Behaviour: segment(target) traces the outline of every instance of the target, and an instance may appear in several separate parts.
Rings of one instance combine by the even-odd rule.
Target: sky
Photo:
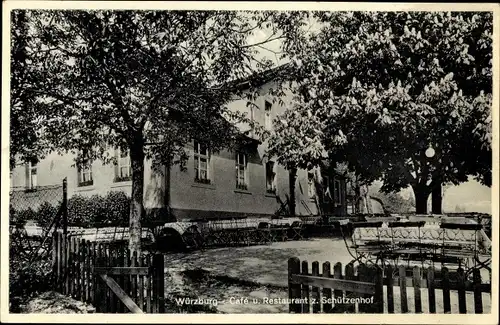
[[[281,65],[288,62],[288,60],[279,58],[279,55],[281,52],[280,48],[281,44],[281,40],[276,40],[271,42],[267,43],[259,48],[260,55],[256,57],[259,58],[265,57],[273,60],[276,65]],[[264,41],[270,36],[272,32],[270,29],[262,28],[253,33],[253,35],[248,38],[248,44],[252,44]],[[313,18],[309,18],[308,22],[305,27],[308,33],[313,33],[318,31],[320,26]]]
[[[465,212],[492,213],[492,188],[483,185],[476,181],[470,176],[469,180],[457,186],[445,186],[443,190],[443,204],[442,208],[444,213]],[[413,196],[413,191],[410,187],[401,191],[400,194],[407,199],[409,196]],[[379,187],[382,183],[376,182],[373,187]]]

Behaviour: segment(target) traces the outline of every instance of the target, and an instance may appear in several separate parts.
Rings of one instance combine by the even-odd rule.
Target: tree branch
[[[267,39],[261,42],[256,43],[252,44],[245,45],[241,47],[242,49],[252,47],[257,46],[271,42],[275,40],[286,38],[282,35],[273,38],[274,34]]]

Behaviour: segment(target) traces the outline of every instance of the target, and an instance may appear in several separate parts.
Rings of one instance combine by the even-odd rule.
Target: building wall
[[[86,196],[91,196],[95,194],[104,195],[110,191],[122,191],[130,195],[131,189],[131,181],[119,182],[114,182],[115,170],[114,165],[110,164],[105,165],[100,161],[94,161],[92,165],[93,185],[87,186],[78,186],[78,173],[77,169],[74,165],[74,155],[70,154],[60,155],[56,153],[51,153],[44,159],[40,160],[37,165],[37,185],[41,187],[46,186],[62,184],[63,179],[67,178],[68,197],[78,194]],[[144,203],[145,209],[163,208],[164,196],[164,173],[159,173],[152,170],[150,161],[145,161]],[[27,168],[25,164],[21,164],[13,170],[11,177],[11,187],[16,188],[24,188],[28,187]]]
[[[224,151],[211,157],[211,184],[201,184],[195,182],[194,158],[192,143],[189,148],[189,160],[187,164],[187,170],[182,171],[179,166],[172,166],[170,180],[170,206],[172,214],[179,220],[203,218],[250,216],[270,216],[276,213],[289,196],[289,172],[282,166],[277,166],[276,174],[277,186],[276,195],[266,193],[266,174],[265,165],[268,160],[266,156],[267,143],[265,142],[256,147],[249,156],[248,171],[248,190],[243,191],[236,188],[236,164],[234,152]],[[266,113],[271,113],[271,119],[278,118],[290,105],[292,94],[285,90],[285,96],[281,96],[282,104],[273,102],[273,98],[268,95],[275,84],[271,82],[261,86],[252,105],[247,105],[247,99],[236,99],[228,105],[231,110],[245,113],[260,125],[265,126]],[[310,198],[308,194],[308,180],[307,171],[299,170],[297,174],[297,182],[295,187],[296,209],[296,215],[303,215],[318,214],[320,211],[316,205],[316,201]],[[331,208],[330,212],[345,215],[347,212],[345,203],[340,206]],[[345,202],[345,183],[341,182],[341,194],[342,202]],[[245,131],[250,129],[249,125],[240,124],[240,129]],[[266,111],[266,101],[272,104],[271,112]]]
[[[212,218],[222,216],[270,216],[279,210],[282,202],[286,202],[289,195],[289,173],[281,166],[276,166],[276,194],[266,193],[266,172],[265,165],[268,159],[262,156],[264,148],[260,147],[249,154],[248,165],[248,186],[247,190],[236,189],[235,152],[224,151],[211,157],[211,184],[201,184],[194,181],[195,177],[193,149],[189,149],[189,159],[186,170],[182,171],[179,166],[172,166],[170,181],[170,206],[176,218],[181,220],[185,219]],[[308,196],[307,189],[307,173],[299,170],[295,189],[296,199],[296,213],[303,215],[319,213],[314,203]]]
[[[251,149],[248,161],[248,190],[236,190],[236,165],[234,152],[222,151],[211,156],[211,184],[195,183],[194,170],[193,143],[188,145],[189,157],[185,170],[181,170],[180,166],[173,166],[168,172],[164,170],[159,172],[151,169],[151,162],[145,161],[144,205],[147,212],[157,213],[157,218],[167,221],[172,219],[181,220],[203,218],[249,216],[270,216],[279,210],[281,205],[289,196],[289,173],[281,166],[276,166],[276,195],[266,193],[266,174],[265,165],[268,159],[265,155],[267,145],[265,142]],[[60,183],[67,176],[69,197],[76,194],[88,196],[96,194],[104,195],[109,191],[123,191],[129,195],[131,191],[131,182],[114,182],[114,165],[103,165],[99,160],[92,163],[93,185],[79,187],[77,169],[74,165],[74,156],[52,153],[37,164],[37,185],[42,186]],[[245,112],[261,125],[265,125],[265,101],[272,102],[272,98],[267,95],[274,83],[268,83],[259,89],[260,95],[254,100],[255,105],[247,106],[247,99],[236,99],[228,105],[231,110]],[[315,201],[309,198],[307,172],[299,169],[295,189],[297,215],[318,214],[320,210],[316,207]],[[282,99],[285,104],[272,103],[271,118],[278,118],[289,106],[292,95],[288,91]],[[15,169],[12,175],[12,186],[26,187],[26,167],[22,165]],[[333,208],[332,213],[345,214],[346,208],[344,203],[341,207]],[[342,202],[345,202],[345,186],[342,182]],[[241,130],[248,130],[248,125],[240,125]],[[166,206],[170,207],[167,214]]]

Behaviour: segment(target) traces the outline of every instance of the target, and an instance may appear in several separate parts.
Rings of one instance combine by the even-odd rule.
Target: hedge
[[[81,195],[75,195],[68,199],[68,226],[91,227],[104,224],[109,224],[121,226],[128,226],[129,220],[130,199],[124,192],[112,191],[104,195],[94,195],[90,197],[86,197]],[[30,208],[23,210],[15,210],[11,205],[10,210],[10,223],[23,224],[28,220],[33,220],[40,226],[44,227],[49,226],[60,207],[54,206],[47,202],[43,202],[36,211]]]

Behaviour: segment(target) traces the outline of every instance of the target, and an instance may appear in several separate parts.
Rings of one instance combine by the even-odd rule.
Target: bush
[[[103,196],[101,195],[94,195],[90,197],[79,195],[75,195],[68,199],[68,226],[92,227],[105,224],[124,226],[128,226],[129,219],[130,199],[124,192],[112,191]],[[28,220],[35,220],[39,226],[48,227],[59,210],[59,206],[53,206],[48,202],[44,202],[36,211],[30,208],[23,210],[15,210],[11,205],[10,210],[10,219],[11,223],[23,225]]]
[[[10,212],[10,221],[12,224],[16,224],[21,226],[25,224],[27,220],[36,220],[37,218],[37,212],[30,208],[23,210],[15,210],[11,205]]]
[[[85,226],[93,223],[95,218],[96,218],[94,209],[89,198],[80,195],[76,195],[68,199],[68,224],[71,225]]]
[[[106,221],[116,222],[127,227],[129,223],[130,199],[124,192],[119,192],[115,191],[113,192],[109,192],[104,199],[105,205],[107,208],[107,216]]]
[[[25,243],[25,239],[21,233],[14,231],[10,233],[9,284],[9,298],[10,312],[16,313],[20,312],[21,305],[25,303],[31,298],[40,293],[51,290],[51,263],[50,254],[37,255],[32,262],[29,254],[33,252],[31,249],[24,245],[17,245],[12,242]]]
[[[10,249],[10,271],[9,275],[10,289],[10,312],[19,312],[22,304],[39,293],[50,290],[51,262],[49,255],[37,256],[37,260],[30,263],[26,253],[31,251],[29,249],[13,245],[13,241],[20,242],[25,242],[25,238],[19,238],[20,234],[16,232],[11,232],[10,237],[11,242]],[[123,226],[128,226],[130,199],[124,192],[108,192],[105,196],[99,195],[88,197],[76,195],[68,199],[68,226],[92,227],[104,224],[109,224]],[[17,210],[10,206],[10,222],[22,225],[28,220],[34,220],[42,227],[48,227],[59,211],[60,206],[54,206],[45,201],[37,210],[30,208],[22,210]]]
[[[91,227],[97,224],[110,224],[128,226],[130,199],[124,192],[110,191],[106,196],[96,195],[89,197],[85,197],[77,194],[68,200],[68,223],[71,225],[76,225],[84,227]]]
[[[45,228],[45,227],[49,227],[56,215],[59,209],[59,207],[54,206],[47,202],[42,203],[36,213],[35,219],[38,225]]]

